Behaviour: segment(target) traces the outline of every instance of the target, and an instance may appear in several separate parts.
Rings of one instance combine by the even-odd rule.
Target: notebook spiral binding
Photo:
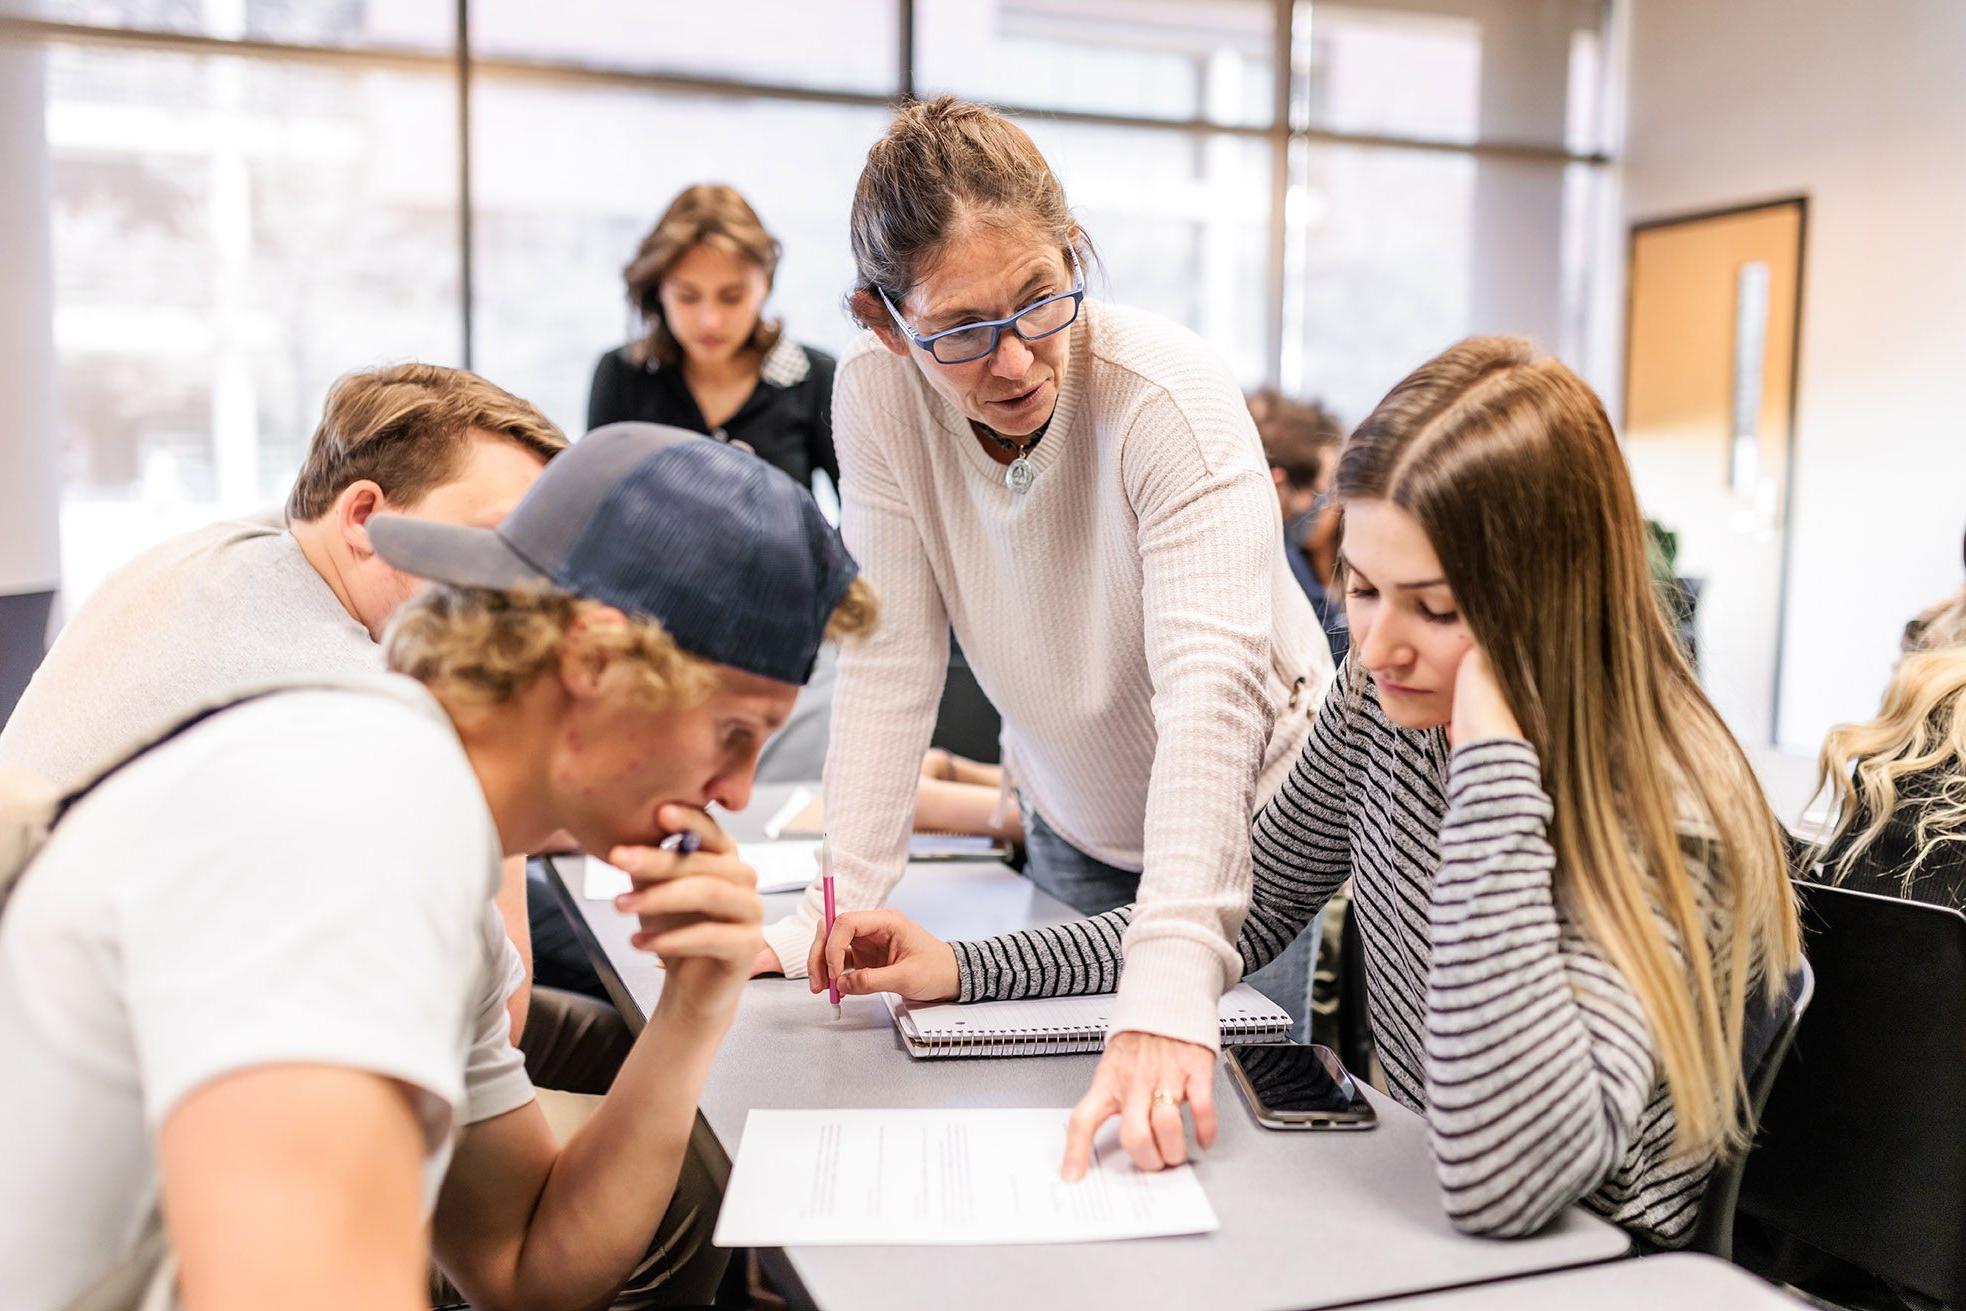
[[[1086,1026],[1059,1031],[1033,1028],[1001,1029],[957,1036],[936,1035],[907,1038],[912,1054],[924,1057],[975,1057],[1097,1053],[1104,1049],[1105,1029]],[[1225,1020],[1219,1029],[1223,1042],[1261,1043],[1286,1041],[1289,1033],[1277,1031],[1273,1025],[1257,1019]]]

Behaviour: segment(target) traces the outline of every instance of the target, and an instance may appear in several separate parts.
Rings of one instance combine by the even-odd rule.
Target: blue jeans
[[[1023,806],[1026,858],[1024,875],[1045,892],[1086,915],[1099,914],[1137,900],[1140,875],[1100,861],[1078,850],[1052,830],[1034,810]],[[1274,959],[1244,980],[1289,1012],[1292,1018],[1291,1038],[1296,1041],[1308,1041],[1309,986],[1319,929],[1315,919]]]

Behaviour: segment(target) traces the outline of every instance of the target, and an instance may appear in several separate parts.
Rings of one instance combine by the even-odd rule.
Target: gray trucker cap
[[[502,590],[545,584],[659,622],[683,650],[708,660],[795,685],[807,682],[832,614],[859,569],[806,490],[756,455],[681,429],[627,421],[597,428],[553,460],[499,528],[483,529],[381,513],[369,521],[371,540],[383,560],[408,573],[461,586]]]

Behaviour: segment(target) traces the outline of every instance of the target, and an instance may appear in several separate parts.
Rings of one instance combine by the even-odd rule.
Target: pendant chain
[[[985,425],[972,422],[973,429],[1017,458],[1025,458],[1042,439],[1048,429],[1048,422],[1022,443],[1013,442]]]

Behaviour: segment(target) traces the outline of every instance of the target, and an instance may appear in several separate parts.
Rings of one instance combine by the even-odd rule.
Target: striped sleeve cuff
[[[965,1004],[980,1001],[1004,999],[1002,971],[993,971],[990,967],[989,953],[985,944],[957,940],[950,943],[955,955],[958,971],[958,1002]]]
[[[1547,818],[1554,812],[1543,787],[1539,756],[1528,741],[1517,738],[1489,738],[1461,744],[1450,755],[1446,793],[1450,811],[1483,813],[1493,809],[1513,812],[1527,804]]]

